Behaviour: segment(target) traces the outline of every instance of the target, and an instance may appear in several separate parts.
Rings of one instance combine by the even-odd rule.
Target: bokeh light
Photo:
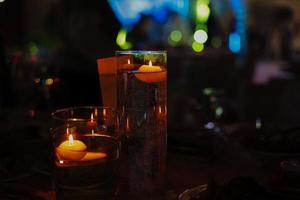
[[[229,38],[229,48],[231,52],[235,53],[239,53],[241,49],[241,38],[239,34],[235,32],[231,32],[233,33],[230,33]]]
[[[201,22],[206,22],[208,19],[210,15],[210,9],[208,5],[206,4],[201,3],[197,3],[196,13],[197,15],[197,20]]]
[[[182,35],[181,31],[177,30],[175,30],[170,33],[170,37],[171,41],[176,42],[176,43],[181,41],[182,39]]]
[[[203,30],[197,30],[194,34],[194,38],[196,42],[201,43],[205,43],[207,41],[208,37],[207,33]]]
[[[116,40],[117,45],[122,49],[124,49],[124,50],[132,48],[132,44],[131,43],[126,41],[127,35],[127,31],[125,29],[121,29],[118,34]]]
[[[215,37],[212,38],[211,43],[212,47],[216,48],[220,48],[222,45],[222,41],[220,37],[215,36]]]
[[[192,47],[195,52],[199,52],[203,51],[204,47],[204,44],[196,42],[195,40],[192,44]]]

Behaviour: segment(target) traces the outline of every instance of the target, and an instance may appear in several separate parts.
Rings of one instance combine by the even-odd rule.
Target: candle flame
[[[98,117],[98,109],[96,107],[94,111],[96,117],[97,115]]]
[[[152,66],[152,61],[150,60],[149,62],[149,66]]]
[[[92,135],[96,134],[94,133],[94,129],[92,129]]]
[[[91,113],[91,122],[93,122],[94,118],[93,113]]]
[[[106,109],[103,109],[103,115],[105,118],[106,114]]]
[[[74,143],[74,139],[72,134],[70,134],[69,137],[69,145],[73,145]]]
[[[130,59],[128,59],[127,62],[128,64],[132,64],[130,62]]]
[[[160,106],[159,105],[158,110],[159,114],[163,113],[162,112],[162,107]]]
[[[67,135],[71,134],[70,133],[69,128],[67,128],[66,131]]]

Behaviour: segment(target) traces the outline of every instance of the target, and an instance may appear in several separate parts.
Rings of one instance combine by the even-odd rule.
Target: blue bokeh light
[[[241,50],[241,38],[239,34],[235,32],[231,33],[230,32],[229,39],[229,47],[230,51],[232,51],[234,53],[239,53]]]
[[[169,12],[172,11],[177,13],[182,16],[188,16],[189,12],[189,0],[108,0],[111,7],[117,18],[123,27],[127,29],[131,29],[136,23],[140,21],[142,15],[152,15],[155,20],[162,23],[166,21]]]

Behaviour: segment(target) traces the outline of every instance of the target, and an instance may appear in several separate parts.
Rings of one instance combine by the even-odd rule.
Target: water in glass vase
[[[123,141],[128,167],[124,176],[128,176],[128,195],[130,199],[160,199],[163,197],[166,150],[166,131],[167,95],[166,70],[162,67],[155,71],[140,71],[141,67],[136,70],[122,70],[118,72],[118,106],[121,113],[120,121],[122,129],[121,132],[127,137]]]

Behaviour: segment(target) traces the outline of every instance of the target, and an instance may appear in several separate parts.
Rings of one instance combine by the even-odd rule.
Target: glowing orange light
[[[46,85],[49,86],[53,84],[54,82],[55,81],[51,78],[47,78],[49,79],[46,79]]]
[[[92,112],[91,114],[91,121],[92,123],[94,119],[93,114]]]

